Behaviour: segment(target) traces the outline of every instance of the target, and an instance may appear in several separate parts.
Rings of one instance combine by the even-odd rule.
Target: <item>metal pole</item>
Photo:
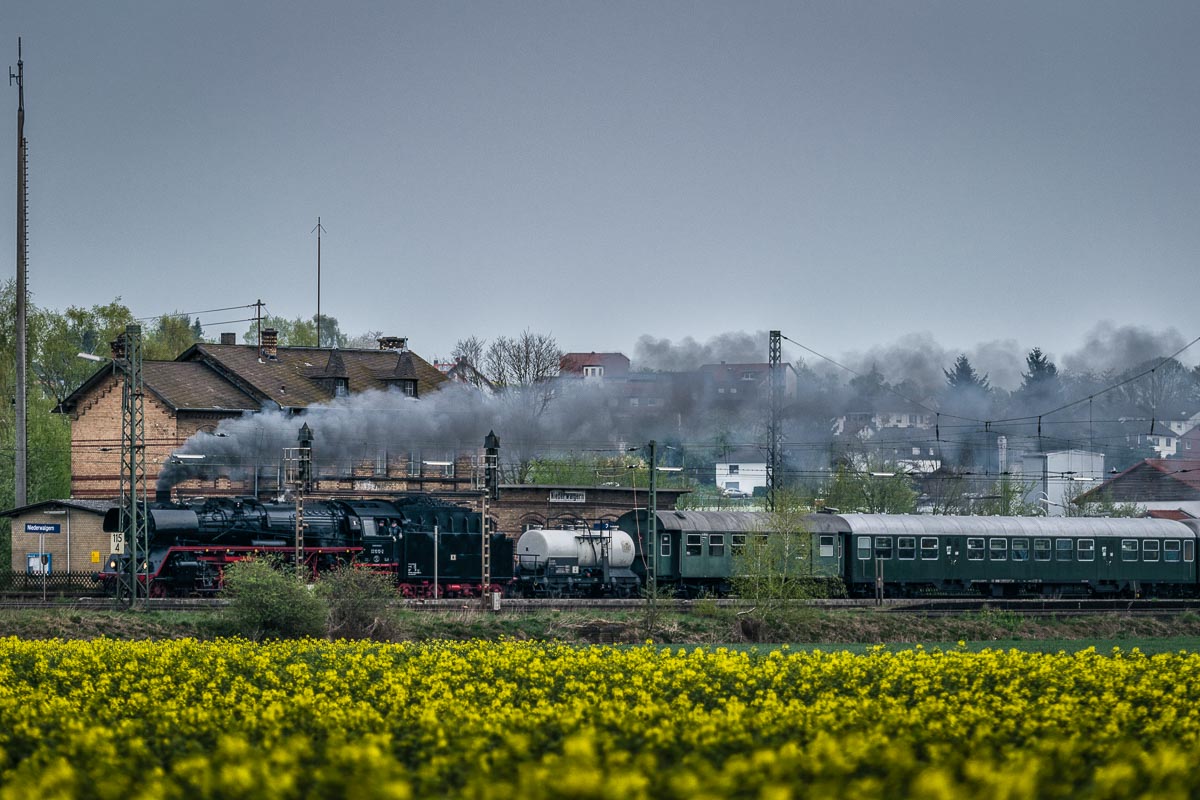
[[[656,441],[652,440],[649,443],[650,472],[649,483],[649,501],[648,538],[649,542],[648,553],[647,597],[650,602],[654,604],[656,596],[656,553],[658,546],[656,528]]]
[[[27,145],[24,135],[23,72],[23,60],[21,56],[21,41],[19,37],[18,44],[18,67],[15,75],[10,71],[10,85],[16,81],[19,98],[17,124],[17,214],[16,335],[15,454],[14,498],[17,508],[27,505],[27,462],[28,458],[27,411],[27,291]]]
[[[433,585],[434,599],[438,599],[439,593],[438,557],[440,539],[439,534],[439,528],[437,524],[434,525],[434,583]]]
[[[39,557],[41,562],[42,582],[42,596],[43,602],[45,602],[47,594],[46,587],[46,575],[48,564],[47,555],[45,551],[44,540],[45,534],[42,530],[39,534]]]

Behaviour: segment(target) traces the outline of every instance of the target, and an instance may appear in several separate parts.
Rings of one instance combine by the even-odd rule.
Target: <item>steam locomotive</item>
[[[501,592],[513,579],[513,542],[501,533],[490,532],[491,583],[482,585],[482,542],[480,513],[420,494],[388,500],[311,500],[304,505],[304,568],[312,576],[353,561],[394,576],[399,593],[408,597],[433,597],[457,597],[477,597],[486,592]],[[148,551],[138,554],[137,574],[139,582],[149,582],[150,596],[180,596],[214,594],[222,588],[224,566],[247,558],[273,556],[293,561],[296,554],[296,505],[264,503],[252,498],[215,498],[187,505],[156,501],[147,508]],[[114,593],[130,573],[130,554],[112,554],[100,574],[102,582]],[[122,530],[121,510],[113,508],[105,515],[104,530],[111,533]]]

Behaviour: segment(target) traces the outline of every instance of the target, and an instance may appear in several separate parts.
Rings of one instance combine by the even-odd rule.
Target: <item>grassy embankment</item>
[[[442,612],[391,610],[388,629],[392,640],[465,639],[541,639],[580,643],[642,643],[648,639],[667,644],[729,645],[788,642],[799,646],[857,650],[879,644],[899,645],[954,646],[961,640],[974,647],[1017,647],[1028,650],[1075,650],[1093,646],[1102,652],[1116,646],[1126,649],[1138,647],[1147,652],[1184,649],[1200,651],[1200,615],[1190,612],[1155,615],[1029,616],[1007,611],[987,611],[949,616],[936,616],[869,609],[837,610],[808,609],[751,619],[726,608],[697,608],[688,614],[638,611],[588,612],[485,613],[472,609]],[[67,609],[9,611],[0,613],[0,635],[30,639],[88,639],[100,637],[127,639],[217,638],[238,634],[222,611],[188,612],[98,611]]]

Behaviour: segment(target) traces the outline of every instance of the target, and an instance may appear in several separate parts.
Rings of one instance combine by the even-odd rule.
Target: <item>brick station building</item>
[[[381,337],[378,349],[348,349],[277,346],[274,330],[263,331],[263,346],[236,344],[235,334],[222,334],[221,344],[197,343],[173,361],[147,361],[143,363],[145,460],[147,481],[154,481],[171,454],[198,431],[214,431],[221,421],[270,407],[298,413],[312,404],[327,402],[350,393],[394,387],[406,396],[420,397],[437,389],[449,380],[435,367],[408,349],[406,338]],[[120,494],[122,427],[122,376],[105,365],[62,402],[57,411],[70,415],[72,444],[71,497],[82,499],[112,499]],[[425,469],[421,459],[404,458],[402,464],[388,464],[383,472],[372,462],[338,478],[331,490],[353,490],[354,479],[401,479],[398,486],[384,486],[393,491],[430,488],[457,489],[461,482],[445,469]],[[189,480],[180,485],[179,492],[191,495],[234,495],[255,493],[255,485],[221,476],[206,480]],[[256,487],[274,494],[279,486]]]

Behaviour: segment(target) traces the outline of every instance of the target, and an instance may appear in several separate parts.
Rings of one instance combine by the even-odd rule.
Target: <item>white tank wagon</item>
[[[634,541],[625,531],[613,528],[597,530],[529,529],[518,538],[516,550],[516,583],[521,593],[533,596],[606,596],[628,597],[636,593],[641,582],[631,569],[635,556]]]

